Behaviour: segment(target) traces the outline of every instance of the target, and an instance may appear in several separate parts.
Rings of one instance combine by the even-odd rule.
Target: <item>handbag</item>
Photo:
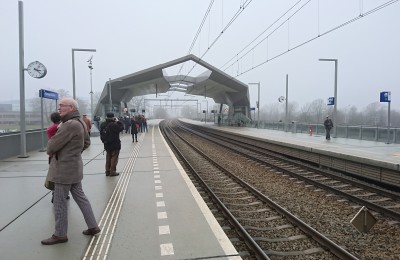
[[[53,182],[47,179],[50,177],[47,175],[46,178],[44,185],[46,188],[53,191],[55,187],[55,186],[54,182]]]
[[[54,182],[50,181],[49,178],[49,174],[47,174],[44,185],[47,189],[54,191],[55,187],[55,186]],[[49,166],[52,158],[53,157],[49,157],[48,160]]]

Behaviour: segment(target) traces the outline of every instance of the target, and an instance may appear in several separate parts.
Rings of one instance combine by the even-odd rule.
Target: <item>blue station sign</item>
[[[390,91],[386,91],[384,92],[380,92],[380,102],[391,102],[391,93]]]
[[[39,97],[44,98],[56,100],[60,99],[59,98],[59,97],[58,93],[42,89],[40,89],[39,92]]]
[[[327,105],[334,105],[335,101],[334,102],[334,97],[329,97],[328,100]]]

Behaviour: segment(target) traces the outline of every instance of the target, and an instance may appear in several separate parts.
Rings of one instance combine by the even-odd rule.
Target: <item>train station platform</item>
[[[397,176],[400,176],[400,144],[379,142],[363,140],[343,138],[332,138],[329,140],[326,139],[324,134],[311,135],[303,133],[294,133],[275,130],[251,128],[247,127],[227,126],[223,125],[219,126],[213,122],[209,123],[202,122],[186,119],[182,119],[181,121],[193,124],[214,128],[220,130],[242,135],[254,137],[267,140],[272,143],[305,151],[334,157],[335,158],[350,160],[388,169],[392,171],[397,172]]]
[[[104,173],[105,154],[99,137],[91,137],[91,146],[83,152],[84,171],[83,188],[91,203],[102,232],[93,238],[85,236],[81,232],[87,228],[80,210],[72,198],[69,202],[69,213],[68,242],[50,246],[41,245],[41,240],[50,237],[54,231],[54,218],[50,192],[43,186],[48,167],[46,152],[30,152],[28,158],[9,158],[0,161],[0,203],[1,207],[0,222],[0,258],[16,260],[23,259],[121,259],[149,260],[154,259],[241,259],[186,174],[165,142],[158,128],[159,120],[148,120],[148,133],[139,133],[139,142],[133,143],[130,134],[121,134],[122,147],[117,170],[121,175],[117,177],[106,177]]]

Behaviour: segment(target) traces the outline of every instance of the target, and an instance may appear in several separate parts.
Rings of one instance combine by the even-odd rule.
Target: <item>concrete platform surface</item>
[[[0,161],[0,204],[1,208],[0,221],[0,258],[16,260],[23,259],[144,259],[192,259],[201,258],[224,259],[241,259],[211,213],[170,150],[158,129],[159,120],[150,120],[148,133],[139,133],[139,142],[133,143],[130,134],[121,134],[122,146],[117,171],[122,174],[118,177],[106,177],[104,173],[105,154],[99,137],[91,137],[92,145],[83,153],[84,173],[83,188],[91,203],[102,230],[101,234],[93,238],[82,235],[82,230],[87,228],[80,211],[73,199],[69,200],[69,214],[68,242],[50,246],[42,246],[40,241],[51,236],[54,231],[53,206],[51,202],[51,192],[47,190],[43,186],[48,167],[46,152],[31,152],[28,158],[10,158]]]

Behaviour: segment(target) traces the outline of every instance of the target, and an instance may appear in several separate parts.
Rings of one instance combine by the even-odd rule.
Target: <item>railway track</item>
[[[195,175],[196,179],[225,216],[248,247],[251,256],[260,259],[268,259],[272,256],[277,259],[358,259],[326,236],[320,233],[296,216],[285,209],[251,185],[230,171],[218,161],[192,145],[195,133],[177,127],[171,123],[163,123],[162,127],[164,135],[168,138],[170,144],[188,171]]]
[[[351,178],[347,178],[339,173],[319,168],[303,162],[278,155],[265,149],[263,144],[260,141],[256,142],[246,139],[238,140],[237,136],[233,137],[227,134],[216,131],[212,131],[212,129],[196,128],[196,132],[191,128],[186,128],[187,131],[192,131],[192,134],[197,134],[220,146],[228,148],[252,160],[257,163],[260,163],[274,170],[290,176],[306,183],[342,197],[344,199],[349,200],[358,205],[363,206],[369,209],[400,222],[400,198],[399,194],[377,187],[374,185],[358,181]]]

